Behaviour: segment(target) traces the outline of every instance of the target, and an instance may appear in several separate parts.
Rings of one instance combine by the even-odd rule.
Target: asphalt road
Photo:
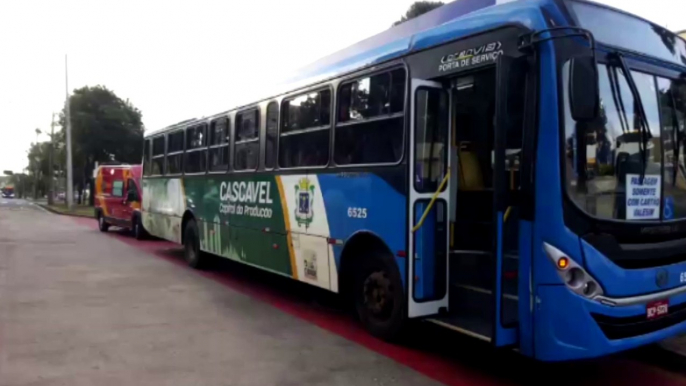
[[[193,272],[151,257],[144,251],[76,223],[70,218],[50,214],[19,200],[8,200],[0,211],[0,385],[5,385],[318,385],[431,385],[437,382],[394,361],[272,307]]]
[[[418,325],[403,345],[388,345],[367,335],[341,307],[336,297],[313,288],[232,262],[217,260],[210,271],[198,272],[184,266],[178,246],[160,240],[138,242],[123,232],[100,233],[94,220],[65,217],[48,213],[24,200],[0,200],[0,386],[29,385],[262,385],[492,385],[527,384],[586,385],[686,385],[686,361],[655,346],[610,358],[560,365],[539,364],[509,351],[494,351],[487,345],[429,325]]]

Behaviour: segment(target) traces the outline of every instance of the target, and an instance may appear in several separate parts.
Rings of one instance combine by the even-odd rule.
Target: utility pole
[[[55,113],[52,114],[51,133],[51,137],[49,153],[49,170],[48,175],[49,173],[48,194],[48,205],[54,205],[54,172],[53,168],[54,168],[53,164],[54,160],[54,137],[55,117]]]
[[[40,158],[36,157],[38,158],[34,158],[35,165],[34,174],[34,179],[33,194],[34,200],[38,200],[38,185],[40,178]],[[38,143],[39,135],[43,132],[38,128],[35,129],[36,136],[36,140],[35,144],[37,152],[41,153],[41,148],[39,142]]]
[[[66,119],[66,130],[67,170],[67,205],[69,211],[73,210],[73,178],[72,155],[71,132],[70,100],[68,81],[68,67],[67,56],[65,53],[65,74],[66,102],[65,110],[66,114],[65,121]]]

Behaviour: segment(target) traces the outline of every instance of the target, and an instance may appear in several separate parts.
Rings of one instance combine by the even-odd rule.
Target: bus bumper
[[[646,304],[641,304],[626,306],[608,306],[597,301],[584,298],[570,291],[563,285],[542,285],[537,288],[534,312],[535,326],[535,358],[545,361],[560,361],[598,357],[634,348],[659,341],[686,332],[686,293],[676,295],[668,299],[669,303],[669,314],[648,321],[646,314]]]

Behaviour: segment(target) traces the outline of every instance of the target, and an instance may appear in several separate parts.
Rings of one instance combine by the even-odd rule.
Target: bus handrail
[[[436,200],[448,181],[450,176],[450,168],[448,168],[446,174],[437,190],[433,195],[428,205],[420,219],[417,225],[412,228],[413,233],[420,229],[433,206]]]
[[[510,215],[512,210],[512,206],[508,206],[508,207],[505,212],[503,218],[503,223],[506,223]]]

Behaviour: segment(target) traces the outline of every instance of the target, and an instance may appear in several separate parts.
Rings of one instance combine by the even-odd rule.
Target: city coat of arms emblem
[[[295,185],[296,207],[294,213],[298,226],[303,226],[307,229],[312,222],[314,214],[312,206],[314,199],[315,187],[308,178],[304,177],[299,180],[298,184]]]

